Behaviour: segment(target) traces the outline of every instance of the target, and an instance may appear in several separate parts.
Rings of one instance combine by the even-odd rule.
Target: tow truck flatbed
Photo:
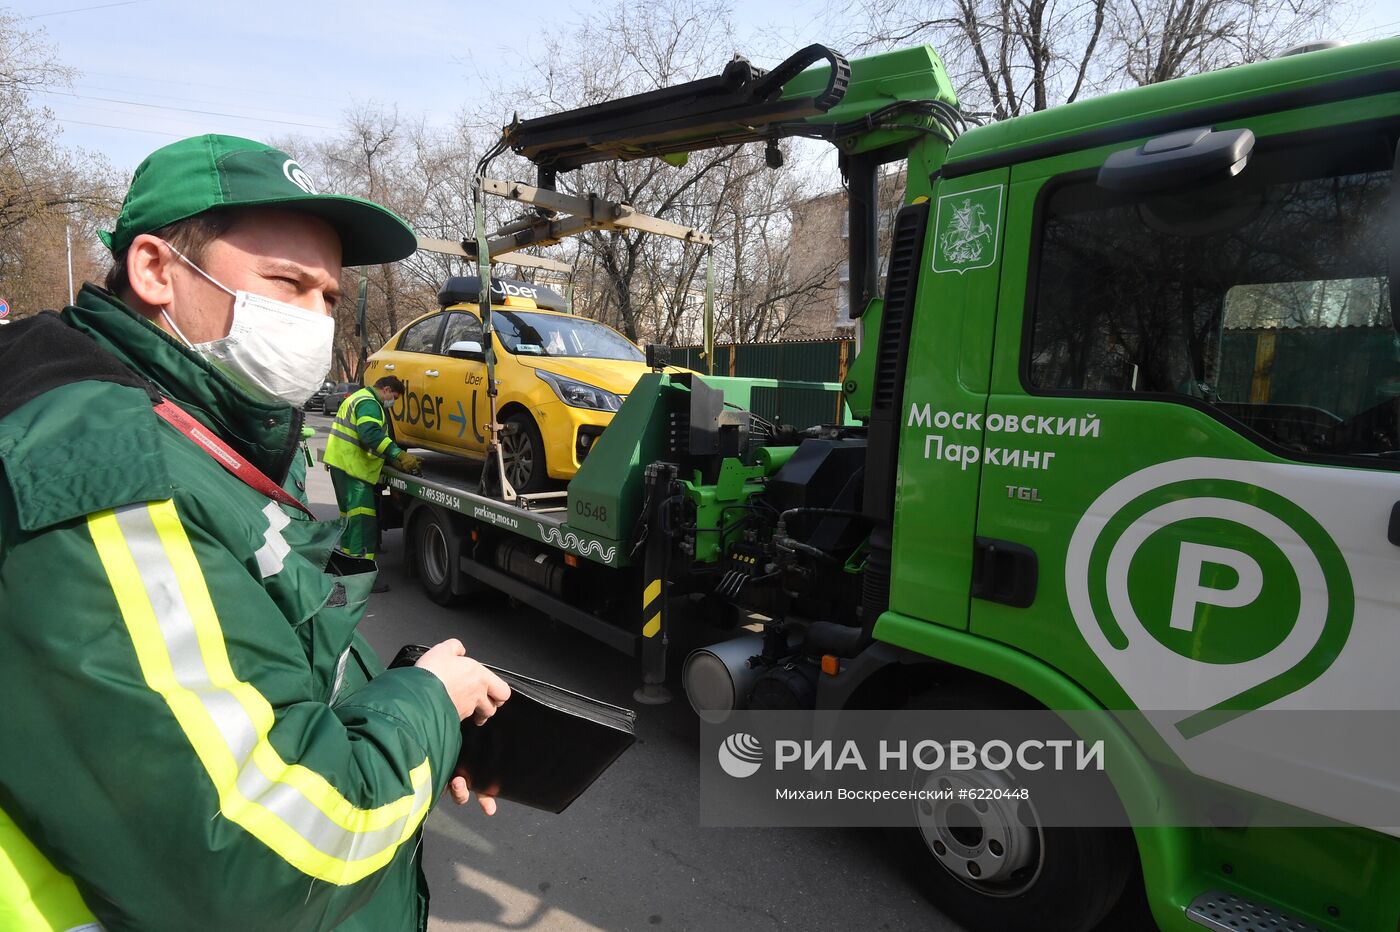
[[[566,500],[560,492],[553,499],[522,495],[522,504],[506,502],[480,492],[481,465],[477,462],[441,453],[423,452],[422,477],[386,467],[387,484],[391,489],[467,517],[514,533],[531,540],[606,566],[615,568],[628,565],[627,555],[618,543],[569,526]]]

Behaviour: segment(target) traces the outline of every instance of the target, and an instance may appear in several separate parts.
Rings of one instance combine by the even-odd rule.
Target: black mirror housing
[[[1112,153],[1100,168],[1096,182],[1101,188],[1132,194],[1157,193],[1225,180],[1239,174],[1246,166],[1255,144],[1255,135],[1247,128],[1218,131],[1203,127],[1179,131],[1153,138],[1140,146]]]

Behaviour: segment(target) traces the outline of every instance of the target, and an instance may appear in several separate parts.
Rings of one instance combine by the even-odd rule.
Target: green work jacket
[[[423,819],[450,777],[460,741],[455,710],[440,680],[418,667],[386,671],[357,630],[373,574],[336,577],[325,572],[341,523],[316,521],[253,490],[153,412],[153,402],[164,394],[278,483],[304,500],[304,466],[296,466],[302,414],[285,405],[256,402],[190,352],[106,293],[88,285],[72,307],[0,328],[0,676],[6,702],[0,721],[0,929],[80,928],[84,919],[107,929],[423,930],[428,899],[418,854]]]

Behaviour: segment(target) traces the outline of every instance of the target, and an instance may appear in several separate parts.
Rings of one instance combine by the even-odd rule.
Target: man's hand
[[[483,724],[510,697],[511,689],[502,679],[475,660],[466,656],[465,646],[456,638],[435,645],[421,656],[415,665],[431,672],[443,682],[461,720],[472,719],[476,725]]]
[[[502,679],[473,659],[467,657],[464,645],[458,639],[450,639],[434,646],[422,655],[415,665],[431,672],[443,682],[458,714],[459,720],[470,718],[478,725],[483,724],[510,697],[511,689]],[[470,800],[470,786],[460,770],[448,783],[448,792],[459,806]],[[485,815],[494,815],[497,801],[491,796],[478,793],[478,802]]]
[[[464,775],[458,774],[453,776],[448,785],[448,791],[454,802],[458,805],[465,805],[471,797],[470,785]],[[484,814],[488,816],[494,815],[496,811],[496,799],[492,796],[478,792],[478,802]]]
[[[397,469],[417,475],[421,475],[421,470],[422,462],[421,458],[407,451],[401,451],[394,459],[393,464]]]

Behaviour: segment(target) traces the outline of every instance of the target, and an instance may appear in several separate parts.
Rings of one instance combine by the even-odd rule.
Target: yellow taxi
[[[518,492],[543,491],[571,478],[638,379],[648,370],[643,353],[621,333],[601,323],[566,313],[567,302],[555,291],[544,286],[493,278],[491,283],[499,421],[508,427],[501,441],[507,476]],[[479,312],[479,277],[450,277],[438,295],[441,309],[412,321],[369,358],[363,382],[366,386],[387,375],[398,376],[406,389],[390,412],[397,443],[483,459],[489,442],[489,401],[487,397],[482,324]]]

